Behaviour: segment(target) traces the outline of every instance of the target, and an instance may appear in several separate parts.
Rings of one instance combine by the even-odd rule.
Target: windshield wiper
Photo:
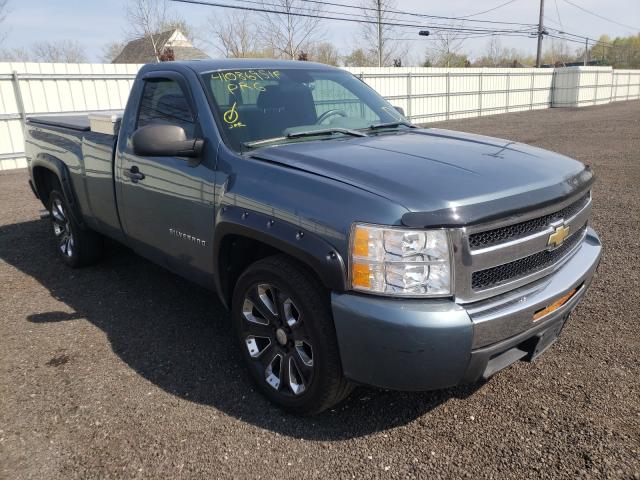
[[[394,128],[400,126],[405,126],[411,128],[418,128],[417,126],[405,121],[397,121],[395,122],[391,122],[371,125],[368,129],[373,130],[385,128]]]
[[[353,136],[360,137],[368,136],[360,131],[344,128],[334,127],[336,128],[329,128],[314,130],[303,131],[290,133],[285,138],[294,138],[319,135],[324,135],[336,133],[340,133]]]
[[[276,137],[248,142],[243,143],[244,147],[254,148],[261,145],[285,140],[320,135],[327,135],[337,133],[359,137],[366,137],[367,135],[359,131],[343,128],[323,128],[325,129],[310,130],[290,133],[285,136]]]

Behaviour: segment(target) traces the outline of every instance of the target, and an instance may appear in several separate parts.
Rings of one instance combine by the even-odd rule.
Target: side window
[[[194,117],[183,91],[179,84],[176,81],[167,79],[160,79],[158,80],[147,80],[144,87],[138,115],[137,124],[138,127],[154,124],[168,124],[181,126],[185,131],[188,138],[193,138],[195,133],[195,126]]]

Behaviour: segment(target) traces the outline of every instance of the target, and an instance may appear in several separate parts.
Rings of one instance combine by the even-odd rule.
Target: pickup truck
[[[105,236],[122,243],[148,259],[215,292],[228,310],[246,366],[261,391],[281,408],[305,415],[319,412],[346,398],[355,384],[400,390],[430,390],[480,382],[518,360],[533,360],[555,341],[568,317],[589,286],[601,256],[601,241],[588,223],[591,206],[592,169],[568,157],[511,141],[415,125],[365,83],[346,71],[314,63],[254,59],[157,63],[140,68],[124,112],[29,118],[26,125],[26,144],[31,188],[50,213],[58,255],[70,267],[89,265],[103,257]]]

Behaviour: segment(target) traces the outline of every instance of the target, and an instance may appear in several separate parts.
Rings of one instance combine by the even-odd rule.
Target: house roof
[[[175,29],[160,33],[154,37],[159,52],[161,52],[166,48],[171,48],[174,54],[175,60],[188,60],[209,59],[210,57],[200,50],[193,46],[179,30]],[[111,63],[154,63],[157,61],[152,42],[148,36],[130,41]]]

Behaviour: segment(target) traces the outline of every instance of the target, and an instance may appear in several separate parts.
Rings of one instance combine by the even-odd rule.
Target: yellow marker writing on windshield
[[[225,122],[232,124],[237,122],[239,118],[239,115],[236,109],[236,102],[234,102],[230,109],[225,112],[223,116]]]
[[[246,125],[239,121],[239,115],[237,109],[237,105],[235,101],[229,110],[224,112],[223,117],[224,121],[229,124],[229,128],[245,127]]]

